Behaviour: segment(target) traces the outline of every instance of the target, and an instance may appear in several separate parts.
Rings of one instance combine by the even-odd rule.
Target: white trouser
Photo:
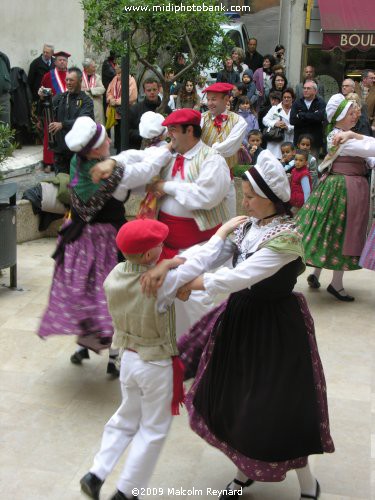
[[[89,470],[103,481],[109,475],[132,440],[132,445],[125,464],[116,487],[127,496],[132,496],[132,488],[146,488],[151,476],[172,420],[171,407],[173,384],[173,372],[171,360],[154,363],[142,361],[137,353],[125,349],[121,362],[120,379],[122,394],[122,403],[118,409],[105,426],[100,451],[95,455],[93,467]]]
[[[237,211],[236,194],[236,190],[234,180],[232,179],[230,184],[230,188],[228,193],[225,199],[226,199],[227,204],[229,212],[229,219],[233,218],[237,216]]]

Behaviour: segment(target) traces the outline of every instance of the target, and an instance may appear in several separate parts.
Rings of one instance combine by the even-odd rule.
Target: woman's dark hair
[[[287,93],[291,94],[293,102],[295,99],[295,94],[294,90],[290,87],[285,88],[282,92],[282,98],[286,92]]]
[[[276,61],[273,55],[269,54],[267,54],[263,56],[263,63],[267,58],[270,62],[270,68],[272,68],[276,63]]]
[[[194,104],[193,105],[197,104],[198,100],[198,97],[195,86],[195,82],[192,80],[188,79],[184,81],[182,86],[179,92],[179,94],[181,101],[192,101],[190,102]],[[186,92],[186,84],[190,81],[193,85],[193,89],[191,93]]]
[[[276,90],[275,83],[276,78],[283,78],[284,82],[283,88],[282,88],[281,92],[282,92],[287,88],[288,82],[286,76],[283,74],[277,74],[273,77],[272,82],[272,90]]]
[[[278,99],[281,103],[282,97],[281,91],[271,90],[269,95],[269,99],[274,98],[274,99]]]

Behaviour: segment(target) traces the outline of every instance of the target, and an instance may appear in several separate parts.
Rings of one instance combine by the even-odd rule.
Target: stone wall
[[[34,215],[30,201],[26,200],[20,200],[17,204],[18,209],[16,217],[17,225],[17,243],[21,243],[47,237],[57,237],[57,232],[63,222],[62,218],[53,222],[46,231],[40,232],[38,229],[39,219],[38,215]],[[142,197],[138,195],[131,195],[125,206],[126,210],[126,215],[128,219],[133,219],[137,212]],[[235,182],[237,194],[237,214],[240,215],[244,214],[241,204],[242,200],[241,180],[236,178]]]

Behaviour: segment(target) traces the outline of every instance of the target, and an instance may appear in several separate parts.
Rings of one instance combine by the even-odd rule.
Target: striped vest
[[[226,199],[223,199],[217,206],[211,209],[207,210],[202,209],[193,211],[193,217],[200,231],[211,229],[225,222],[229,219],[229,211],[227,205]],[[204,144],[203,143],[199,151],[199,152],[195,155],[190,164],[189,173],[186,177],[186,181],[193,183],[199,178],[201,164],[210,156],[219,154],[216,151]],[[160,174],[161,178],[166,178],[166,174],[173,166],[175,159],[173,157],[171,161],[167,166],[163,168]],[[215,182],[213,178],[211,182]]]
[[[137,265],[127,261],[119,264],[111,271],[104,282],[104,287],[109,311],[112,317],[114,332],[112,343],[112,348],[124,349],[128,348],[137,351],[141,359],[145,361],[159,361],[178,354],[176,339],[175,314],[174,304],[167,308],[166,312],[161,313],[157,312],[156,297],[148,297],[141,292],[140,277],[143,272],[147,271],[148,267]]]
[[[202,133],[201,140],[210,147],[217,142],[221,143],[228,137],[233,127],[239,120],[239,115],[233,112],[228,112],[228,119],[222,125],[220,132],[218,130],[214,125],[214,121],[210,112],[208,111],[202,115],[203,119]],[[233,167],[238,164],[237,154],[236,152],[233,156],[227,157],[225,159],[227,163],[230,170],[232,171]]]

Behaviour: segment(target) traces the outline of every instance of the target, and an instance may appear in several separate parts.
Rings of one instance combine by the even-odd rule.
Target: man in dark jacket
[[[313,138],[313,144],[311,150],[312,155],[318,158],[319,156],[319,151],[323,144],[324,138],[324,134],[323,125],[326,119],[326,114],[325,109],[326,105],[323,99],[317,96],[317,84],[312,80],[306,80],[303,87],[303,97],[299,99],[296,99],[292,106],[290,116],[290,124],[294,126],[294,144],[297,145],[299,137],[302,134],[309,133]]]
[[[39,102],[38,90],[40,89],[42,79],[45,73],[46,73],[55,67],[53,54],[54,50],[53,46],[48,44],[44,44],[42,54],[31,62],[28,75],[28,83],[32,93],[33,101]]]
[[[245,61],[244,61],[253,72],[257,69],[262,67],[263,63],[263,56],[256,50],[257,48],[257,39],[255,38],[250,38],[248,41],[248,50],[246,53]]]
[[[150,77],[145,80],[143,84],[143,88],[145,96],[144,100],[136,103],[130,107],[129,114],[129,145],[130,149],[141,149],[142,138],[139,133],[139,125],[141,117],[147,111],[154,111],[161,105],[161,99],[159,95],[159,81],[154,77]],[[171,109],[167,105],[166,112],[167,116],[171,113]]]
[[[53,148],[55,161],[55,173],[69,173],[70,167],[70,161],[74,153],[70,151],[65,142],[65,136],[71,129],[76,119],[81,116],[88,116],[94,120],[93,101],[85,92],[81,91],[82,73],[80,69],[76,67],[72,67],[68,69],[66,77],[66,83],[67,91],[54,96],[52,101],[54,120],[49,126],[49,132],[53,133],[55,138],[55,144]]]
[[[10,62],[8,57],[2,52],[0,52],[0,123],[4,123],[10,125],[10,91],[11,87],[10,72]]]

